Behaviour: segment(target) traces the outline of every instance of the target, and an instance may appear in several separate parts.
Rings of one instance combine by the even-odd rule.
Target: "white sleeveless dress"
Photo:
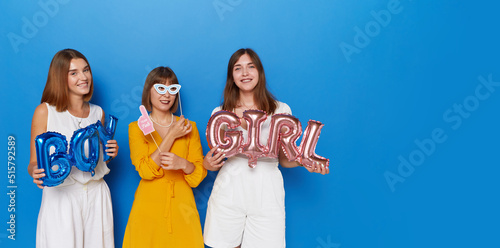
[[[258,159],[255,168],[249,168],[248,159],[245,155],[239,154],[227,159],[217,175],[208,204],[204,232],[204,243],[211,247],[235,247],[241,244],[241,247],[277,248],[285,247],[285,212],[284,199],[285,195],[282,174],[278,167],[278,159],[265,157]],[[271,119],[269,114],[267,119],[262,125],[259,139],[261,145],[267,145]],[[275,114],[282,113],[291,114],[291,108],[285,103],[279,102]],[[248,132],[240,126],[234,130],[241,131],[246,143]],[[222,109],[218,107],[212,111],[212,114]]]
[[[104,150],[100,144],[101,153],[93,177],[90,172],[84,172],[73,166],[70,174],[61,185],[53,187],[47,187],[43,189],[42,201],[38,218],[37,227],[36,248],[42,248],[72,247],[79,248],[105,248],[114,247],[113,224],[113,218],[110,191],[103,177],[110,172],[102,157]],[[90,104],[90,112],[88,118],[79,118],[72,115],[67,111],[57,112],[55,106],[46,104],[48,109],[47,130],[64,134],[69,144],[74,131],[102,120],[102,110],[99,106]],[[85,147],[86,153],[89,147]]]

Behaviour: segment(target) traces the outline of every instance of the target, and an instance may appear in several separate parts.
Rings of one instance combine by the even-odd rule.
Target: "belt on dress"
[[[175,181],[167,180],[168,184],[168,191],[166,192],[170,192],[170,197],[167,197],[167,199],[164,211],[164,217],[166,218],[167,224],[167,231],[170,233],[172,233],[172,211],[171,206],[172,198],[176,197],[175,196],[174,193],[174,189]]]

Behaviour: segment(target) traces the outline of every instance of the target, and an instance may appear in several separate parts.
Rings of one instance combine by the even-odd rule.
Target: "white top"
[[[285,195],[282,174],[278,167],[278,158],[259,157],[255,168],[249,168],[248,159],[244,154],[238,154],[227,159],[225,163],[221,168],[215,180],[208,204],[204,233],[204,242],[211,247],[234,247],[241,242],[243,247],[284,247],[285,237],[285,214],[284,199]],[[280,113],[291,114],[291,109],[286,103],[278,102],[276,112],[268,115],[266,121],[262,123],[259,140],[262,145],[267,145],[270,129],[271,115]],[[249,132],[240,127],[231,130],[241,131],[245,141]],[[214,110],[212,114],[222,109],[219,107]]]
[[[100,106],[89,103],[90,110],[88,117],[84,118],[76,117],[70,114],[67,110],[62,112],[58,112],[55,107],[46,103],[48,111],[47,126],[47,131],[57,132],[65,136],[68,143],[67,151],[68,153],[70,142],[74,132],[79,129],[84,128],[89,125],[94,124],[99,120],[102,120],[103,111]],[[99,143],[100,154],[97,166],[95,168],[95,174],[93,177],[90,172],[84,172],[80,170],[75,166],[72,166],[70,175],[64,180],[64,182],[56,187],[66,186],[73,184],[77,181],[80,183],[85,184],[91,180],[99,180],[110,171],[103,159],[103,154],[104,152],[102,144]],[[86,142],[85,149],[85,154],[88,155],[88,146]]]
[[[271,114],[292,114],[290,107],[285,103],[277,101],[277,107],[274,113],[270,114],[268,113],[266,121],[263,122],[261,127],[259,141],[261,145],[266,146],[268,142],[268,139],[270,130]],[[248,137],[248,131],[244,129],[240,126],[234,129],[229,129],[225,131],[242,131],[242,135],[245,143],[247,142]],[[278,158],[263,157],[258,159],[258,161],[267,162],[278,162]],[[219,106],[212,111],[212,116],[216,112],[221,110],[221,107]],[[249,158],[243,154],[237,154],[236,157],[245,158]]]

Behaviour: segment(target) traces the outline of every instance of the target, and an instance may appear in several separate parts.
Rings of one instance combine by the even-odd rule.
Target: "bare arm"
[[[219,149],[219,145],[213,147],[206,155],[204,158],[203,163],[204,168],[211,171],[218,171],[224,164],[224,160],[225,156],[224,151],[223,149]],[[225,133],[224,128],[221,128],[219,133],[220,137],[224,137]]]
[[[48,110],[46,104],[42,102],[35,110],[32,120],[31,132],[30,149],[30,161],[27,169],[30,176],[34,178],[33,182],[40,188],[44,187],[40,185],[44,182],[38,179],[46,175],[45,174],[43,169],[38,169],[37,162],[35,143],[35,137],[47,131],[47,126]]]
[[[170,152],[175,139],[182,137],[188,134],[192,131],[192,126],[190,122],[182,116],[181,116],[178,121],[175,121],[164,136],[162,141],[159,145],[161,152],[158,149],[151,154],[150,156],[153,161],[164,169],[173,170],[181,169],[186,174],[190,174],[194,171],[195,165],[185,159],[177,156]]]
[[[279,162],[282,167],[288,168],[292,168],[300,166],[302,166],[301,164],[296,161],[289,161],[287,157],[285,155],[282,149],[278,149],[280,150],[279,158]]]
[[[285,155],[282,149],[280,149],[279,162],[280,163],[282,167],[291,168],[299,166],[303,166],[303,165],[296,161],[289,161]],[[318,173],[323,175],[328,174],[329,174],[329,169],[327,166],[326,168],[324,164],[316,164],[312,167],[310,167],[304,166],[305,169],[312,173]]]

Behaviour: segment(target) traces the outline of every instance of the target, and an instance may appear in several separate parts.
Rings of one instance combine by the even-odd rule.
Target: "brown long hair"
[[[179,84],[176,75],[171,68],[167,67],[157,67],[150,72],[147,77],[145,83],[143,90],[142,97],[142,103],[148,111],[152,111],[152,106],[150,96],[151,98],[151,89],[153,85],[158,83],[163,84],[168,82],[171,84]],[[173,113],[177,112],[178,105],[178,101],[179,93],[177,93],[175,99],[174,103],[170,110]]]
[[[68,75],[70,64],[72,59],[83,59],[89,66],[89,70],[92,76],[92,73],[89,62],[83,54],[73,49],[65,49],[56,53],[53,58],[50,65],[46,84],[41,99],[41,103],[47,102],[49,104],[55,106],[57,111],[61,112],[67,110],[69,101],[68,98],[69,93],[68,90]],[[90,91],[84,97],[84,101],[88,101],[91,99],[93,92],[93,78],[90,79]]]
[[[233,74],[233,70],[235,65],[239,58],[245,54],[248,54],[259,73],[259,79],[257,84],[254,90],[254,100],[257,106],[260,110],[264,110],[268,114],[273,114],[277,107],[277,102],[275,97],[271,94],[267,88],[264,69],[260,59],[256,52],[249,48],[242,48],[233,53],[228,63],[227,76],[226,84],[223,95],[223,101],[221,106],[223,110],[232,111],[236,108],[239,98],[239,89],[234,81]]]

